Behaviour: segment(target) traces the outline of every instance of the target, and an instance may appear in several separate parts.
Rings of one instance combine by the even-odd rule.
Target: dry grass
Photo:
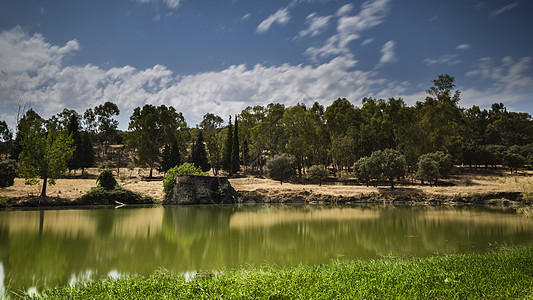
[[[395,192],[407,191],[446,196],[479,194],[503,192],[521,192],[533,194],[533,172],[524,172],[517,174],[512,174],[505,172],[501,175],[496,173],[492,174],[470,174],[458,175],[445,181],[451,186],[442,186],[432,187],[428,185],[412,184],[405,184],[397,185]],[[316,184],[297,184],[285,183],[281,185],[278,181],[250,177],[230,179],[230,183],[238,191],[252,191],[263,190],[269,193],[280,194],[286,192],[311,192],[315,194],[350,197],[382,192],[390,188],[385,185],[376,188],[358,184],[345,185],[341,183],[327,183],[320,186]],[[58,179],[55,186],[49,185],[47,189],[47,195],[51,197],[58,197],[70,199],[75,199],[97,184],[95,179],[98,169],[92,169],[88,171],[92,179]],[[123,169],[122,173],[129,177],[124,180],[118,180],[121,185],[129,189],[152,197],[157,200],[162,200],[164,196],[161,181],[144,181],[139,177],[148,175],[148,170],[131,170]],[[17,197],[35,196],[40,194],[41,185],[30,186],[24,184],[24,179],[16,178],[14,186],[0,189],[0,196]],[[154,176],[163,176],[155,171]]]

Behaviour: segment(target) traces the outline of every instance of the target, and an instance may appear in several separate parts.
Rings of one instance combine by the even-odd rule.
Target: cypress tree
[[[231,115],[229,118],[229,124],[227,128],[227,133],[226,140],[224,146],[222,160],[221,164],[223,170],[231,174],[231,165],[232,167],[231,160],[232,156],[233,134],[233,130],[231,120]]]
[[[167,172],[169,169],[175,167],[173,166],[181,165],[181,157],[179,148],[177,140],[174,137],[171,144],[166,144],[163,149],[162,158],[160,166],[160,171],[165,172]]]
[[[197,167],[201,168],[203,172],[208,172],[211,168],[211,167],[208,161],[207,154],[205,147],[203,136],[201,131],[199,131],[196,142],[194,143],[191,156],[192,163]]]
[[[238,135],[238,122],[237,117],[235,117],[235,121],[233,139],[232,147],[231,162],[231,172],[232,174],[236,173],[240,170],[240,166],[239,153],[240,153]]]
[[[93,144],[89,133],[85,131],[84,130],[81,134],[81,139],[79,153],[79,157],[81,158],[81,162],[78,167],[82,169],[82,175],[84,172],[85,168],[89,168],[93,166],[94,164],[94,160],[95,152],[94,154]]]

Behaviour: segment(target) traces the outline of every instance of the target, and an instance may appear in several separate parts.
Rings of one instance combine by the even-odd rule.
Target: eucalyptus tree
[[[2,120],[0,120],[0,156],[3,152],[5,155],[7,160],[7,157],[9,146],[8,144],[11,142],[12,138],[12,134],[6,122]]]
[[[21,141],[22,151],[19,156],[19,165],[21,169],[21,173],[28,184],[35,184],[39,182],[38,178],[43,181],[42,186],[41,197],[46,197],[46,191],[48,182],[53,185],[60,174],[67,169],[67,162],[72,156],[74,149],[72,145],[73,142],[71,137],[65,129],[61,129],[57,121],[53,119],[48,121],[43,120],[36,112],[30,109],[19,122],[19,128],[21,136]]]
[[[222,146],[219,142],[219,136],[221,129],[221,124],[223,123],[223,119],[219,116],[211,113],[208,113],[203,116],[203,120],[200,122],[199,126],[203,133],[206,144],[207,151],[209,163],[213,169],[216,176],[221,167],[221,152]]]
[[[146,104],[141,108],[139,107],[135,108],[133,113],[130,117],[129,128],[130,131],[126,138],[126,142],[127,148],[134,150],[135,156],[134,160],[137,165],[142,166],[148,166],[150,170],[149,177],[153,178],[153,169],[159,165],[160,155],[160,150],[163,146],[171,143],[180,130],[185,130],[187,125],[181,112],[177,112],[174,107],[166,107],[165,105],[157,106]]]

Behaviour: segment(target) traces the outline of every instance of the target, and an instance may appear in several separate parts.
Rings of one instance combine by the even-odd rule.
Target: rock
[[[179,175],[176,180],[176,183],[174,187],[168,194],[162,204],[217,204],[236,203],[237,201],[236,192],[226,177],[214,177],[190,175]]]

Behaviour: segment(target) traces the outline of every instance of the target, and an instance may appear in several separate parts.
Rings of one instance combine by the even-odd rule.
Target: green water
[[[376,206],[277,205],[243,205],[239,206],[183,206],[136,208],[123,208],[11,211],[0,211],[0,293],[72,284],[80,281],[127,274],[151,274],[158,266],[183,273],[216,268],[265,265],[319,264],[335,259],[361,259],[388,256],[426,256],[438,254],[485,252],[503,245],[533,244],[533,221],[518,215],[510,208],[480,207]]]

